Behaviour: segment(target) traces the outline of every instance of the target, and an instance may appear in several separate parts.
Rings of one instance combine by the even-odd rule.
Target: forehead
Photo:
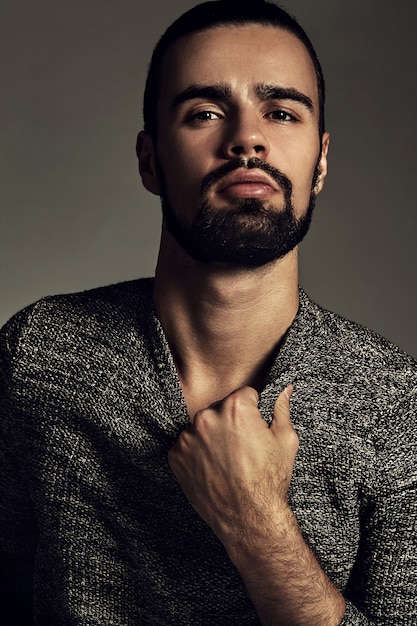
[[[255,24],[246,25],[225,25],[212,28],[183,37],[175,42],[166,52],[160,72],[160,100],[169,99],[190,85],[200,83],[227,83],[237,90],[261,83],[272,84],[295,88],[306,94],[316,103],[318,99],[316,74],[311,58],[303,43],[293,34],[280,28]]]

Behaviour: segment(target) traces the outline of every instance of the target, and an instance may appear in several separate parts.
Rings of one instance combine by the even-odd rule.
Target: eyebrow
[[[232,99],[232,90],[230,86],[225,84],[220,83],[211,85],[199,84],[193,84],[175,96],[171,103],[171,109],[175,109],[182,104],[188,101],[196,99],[206,99],[216,101],[226,101]],[[260,83],[255,88],[255,92],[259,99],[263,101],[272,100],[291,100],[299,103],[306,107],[310,112],[314,111],[314,106],[310,97],[296,89],[269,84]]]
[[[189,87],[175,96],[172,101],[171,106],[173,110],[185,102],[195,99],[224,100],[227,100],[231,98],[232,94],[231,88],[229,86],[221,84],[210,85],[194,84]]]
[[[310,111],[314,111],[314,107],[313,102],[310,97],[309,97],[295,88],[290,88],[267,84],[259,84],[256,88],[256,95],[262,100],[268,100],[272,99],[279,100],[290,100],[298,102],[306,107]]]

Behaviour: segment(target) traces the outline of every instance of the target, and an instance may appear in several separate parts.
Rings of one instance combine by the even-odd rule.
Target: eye
[[[281,109],[277,109],[267,114],[267,118],[268,117],[278,122],[295,122],[297,121],[296,117],[291,114],[287,111]]]
[[[213,121],[217,119],[220,119],[220,114],[210,110],[202,110],[190,115],[189,120],[192,122],[199,122],[201,123]]]

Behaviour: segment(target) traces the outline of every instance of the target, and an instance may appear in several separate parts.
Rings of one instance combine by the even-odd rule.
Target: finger
[[[211,404],[208,408],[212,409],[217,410],[226,402],[230,399],[233,400],[237,399],[250,404],[256,407],[258,407],[259,395],[255,388],[248,386],[238,388],[229,394],[224,398]]]
[[[276,430],[284,428],[292,427],[290,416],[289,404],[289,400],[293,392],[293,385],[288,385],[279,395],[275,403],[273,413],[273,419],[271,423],[271,428]]]
[[[254,406],[258,407],[259,395],[256,389],[250,386],[246,386],[238,389],[234,392],[232,393],[239,394],[251,404]]]
[[[289,401],[293,393],[294,389],[294,388],[293,384],[289,384],[284,390],[284,393],[288,400]]]
[[[234,414],[238,413],[246,407],[251,406],[258,410],[259,393],[253,387],[245,386],[235,390],[222,399],[214,402],[204,409],[199,410],[194,416],[190,417],[190,427],[192,428],[203,416],[207,417],[207,415],[217,416],[221,414]]]

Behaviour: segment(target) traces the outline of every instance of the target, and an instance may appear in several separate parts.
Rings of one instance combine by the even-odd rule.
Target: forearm
[[[324,573],[314,555],[305,542],[301,534],[295,518],[288,507],[277,515],[275,525],[269,519],[267,523],[257,526],[242,528],[239,533],[226,534],[222,539],[229,556],[239,572],[256,609],[262,624],[267,625],[337,626],[341,622],[345,609],[345,602],[343,596]]]

